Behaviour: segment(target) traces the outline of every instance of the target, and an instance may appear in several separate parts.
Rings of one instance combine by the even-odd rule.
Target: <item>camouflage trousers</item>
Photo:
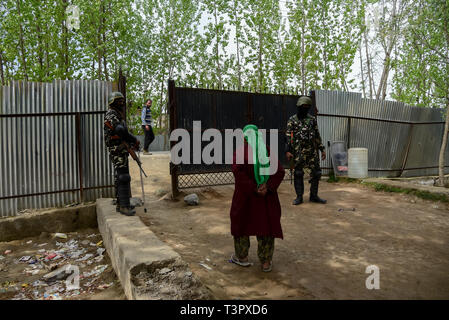
[[[261,263],[269,262],[272,261],[274,250],[274,246],[275,238],[270,236],[257,236],[258,246],[257,254],[259,259]],[[235,253],[238,258],[242,259],[248,256],[250,245],[250,239],[247,235],[242,237],[234,237],[234,241]]]
[[[117,147],[113,147],[109,149],[109,156],[112,163],[113,163],[114,169],[127,168],[129,164],[128,162],[128,158],[129,154],[127,151],[122,151],[119,146]]]

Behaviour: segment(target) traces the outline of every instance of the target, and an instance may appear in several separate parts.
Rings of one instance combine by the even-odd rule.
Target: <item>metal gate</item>
[[[346,141],[348,147],[367,147],[369,151],[369,176],[396,176],[407,175],[412,176],[436,174],[438,166],[438,156],[444,124],[442,109],[436,109],[412,107],[397,102],[362,99],[361,94],[344,92],[317,90],[310,92],[313,103],[312,113],[317,117],[323,144],[327,145],[331,141]],[[169,81],[170,132],[178,128],[186,129],[191,135],[193,131],[193,121],[201,121],[201,131],[211,128],[217,129],[222,133],[227,129],[241,128],[250,123],[255,124],[261,129],[267,129],[267,145],[271,145],[268,136],[271,128],[278,129],[278,158],[285,168],[288,168],[284,150],[286,124],[290,116],[297,112],[296,102],[300,95],[275,94],[177,87],[173,81]],[[199,164],[170,164],[173,194],[177,193],[179,189],[229,184],[233,183],[234,179],[229,165],[221,164],[206,165],[202,162]],[[324,175],[332,169],[330,157],[321,163]],[[290,179],[290,170],[286,171],[286,179]],[[446,151],[446,160],[449,156],[449,146]],[[208,143],[202,141],[201,150]],[[193,163],[193,151],[190,155],[191,163]],[[171,149],[177,142],[171,141]],[[191,138],[191,151],[193,142]]]

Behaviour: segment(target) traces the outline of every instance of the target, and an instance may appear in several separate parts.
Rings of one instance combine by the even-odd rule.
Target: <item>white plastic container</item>
[[[368,148],[352,148],[348,150],[348,177],[357,179],[368,178]]]

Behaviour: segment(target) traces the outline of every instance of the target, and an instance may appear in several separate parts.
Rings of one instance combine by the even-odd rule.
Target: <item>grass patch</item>
[[[332,173],[330,173],[327,182],[330,183],[338,183],[336,182],[345,183],[361,183],[362,181],[363,180],[351,178],[345,177],[340,177],[336,176]]]
[[[437,201],[446,202],[444,203],[449,203],[449,196],[442,194],[430,193],[432,192],[418,190],[414,189],[397,187],[374,182],[362,182],[362,184],[372,187],[377,191],[381,191],[395,193],[400,193],[404,194],[413,195],[426,200]]]

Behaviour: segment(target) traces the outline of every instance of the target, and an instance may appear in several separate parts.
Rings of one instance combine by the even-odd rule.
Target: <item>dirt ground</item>
[[[38,237],[31,237],[19,240],[7,242],[0,242],[0,300],[12,299],[18,300],[111,300],[126,299],[123,289],[112,267],[110,259],[102,244],[102,238],[98,229],[86,229],[66,234],[67,238],[59,238],[54,235],[43,233]],[[80,278],[79,289],[67,290],[65,271],[58,276],[47,279],[44,276],[55,270],[68,264],[78,266]],[[71,272],[66,275],[70,276]]]
[[[233,250],[233,241],[230,231],[229,212],[234,186],[213,187],[199,190],[187,189],[174,202],[170,196],[169,154],[155,154],[142,157],[143,165],[149,176],[145,181],[146,207],[148,212],[144,213],[143,208],[138,208],[138,214],[157,236],[178,252],[203,282],[220,299],[449,299],[449,213],[447,204],[423,200],[409,195],[380,192],[375,192],[372,188],[354,183],[321,183],[320,195],[329,201],[327,205],[312,204],[307,201],[308,191],[305,195],[306,202],[298,207],[291,204],[294,195],[293,186],[285,181],[278,190],[282,207],[282,224],[285,240],[277,239],[273,263],[273,272],[262,273],[256,254],[257,243],[255,237],[251,238],[250,260],[255,264],[247,269],[228,262]],[[375,264],[380,270],[380,290],[368,290],[365,283],[369,275],[365,268]],[[132,163],[131,168],[133,196],[141,196],[140,177],[136,166]],[[183,200],[183,196],[195,191],[200,198],[199,206],[187,206]]]

